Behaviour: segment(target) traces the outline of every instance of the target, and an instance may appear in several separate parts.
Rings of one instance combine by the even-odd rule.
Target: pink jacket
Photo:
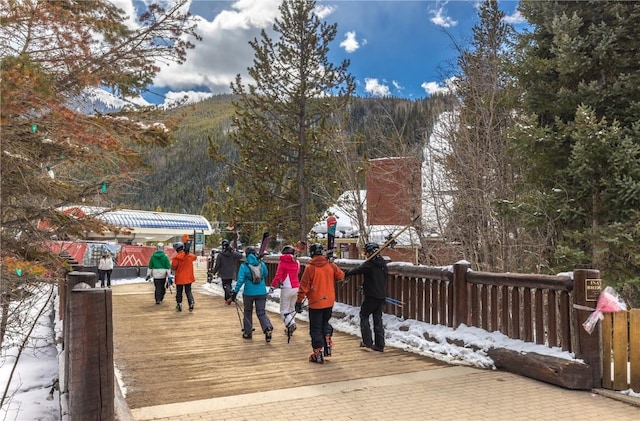
[[[294,256],[290,254],[284,254],[280,256],[280,260],[274,277],[271,286],[275,288],[281,287],[285,282],[288,276],[292,288],[299,288],[299,280],[298,275],[300,270],[300,266],[299,262],[295,260]]]

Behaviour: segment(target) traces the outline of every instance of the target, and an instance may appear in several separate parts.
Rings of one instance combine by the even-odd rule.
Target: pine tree
[[[522,35],[520,41],[521,52],[514,69],[519,83],[524,90],[525,112],[530,114],[529,125],[523,125],[518,136],[522,156],[527,159],[527,183],[540,194],[532,195],[530,202],[539,220],[553,235],[549,243],[549,257],[554,270],[565,270],[578,266],[592,266],[601,271],[603,278],[612,283],[623,280],[640,269],[640,213],[640,160],[637,153],[640,140],[637,118],[640,108],[640,53],[636,47],[640,32],[640,4],[636,2],[545,2],[525,1],[521,3],[521,12],[533,26],[533,31]]]
[[[314,12],[316,1],[286,0],[279,7],[280,15],[272,27],[278,37],[275,41],[263,30],[259,39],[252,40],[250,44],[255,53],[253,64],[247,71],[252,80],[245,86],[239,74],[231,87],[234,94],[238,96],[231,137],[237,148],[238,158],[229,163],[231,179],[234,185],[232,189],[223,187],[229,194],[235,192],[226,212],[229,218],[238,216],[239,221],[266,221],[273,227],[279,226],[287,238],[305,240],[312,222],[338,195],[332,160],[334,146],[331,137],[339,126],[330,118],[345,109],[355,88],[353,77],[348,74],[348,60],[335,65],[328,60],[329,46],[336,36],[338,25],[322,22]],[[218,151],[213,151],[213,156],[221,157]]]

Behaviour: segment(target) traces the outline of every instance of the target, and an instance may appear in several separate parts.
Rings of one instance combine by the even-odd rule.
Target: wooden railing
[[[598,334],[589,335],[581,326],[588,316],[588,312],[575,310],[573,305],[594,307],[598,295],[588,294],[588,290],[599,283],[599,272],[595,270],[576,270],[571,274],[558,276],[535,274],[477,272],[470,270],[468,262],[460,262],[448,267],[416,266],[404,263],[389,263],[389,277],[387,281],[387,296],[401,304],[388,303],[384,312],[400,317],[456,328],[462,325],[477,327],[489,331],[498,331],[510,338],[561,349],[570,352],[590,366],[594,387],[599,387],[602,373]],[[363,299],[358,287],[362,281],[361,276],[356,276],[344,284],[336,284],[337,301],[348,305],[359,306]],[[269,265],[270,279],[275,272],[278,260],[277,256],[267,256],[264,260]],[[336,260],[337,264],[344,270],[357,266],[358,261]],[[308,258],[301,258],[302,268],[308,262]]]
[[[629,389],[640,392],[640,308],[614,313],[605,313],[602,323],[603,376],[602,383],[603,388],[621,391]]]

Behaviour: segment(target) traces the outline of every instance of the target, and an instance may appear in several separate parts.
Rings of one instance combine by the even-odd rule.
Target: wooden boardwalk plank
[[[202,293],[196,282],[194,289],[196,306],[194,312],[175,312],[175,295],[167,295],[163,304],[155,306],[152,283],[113,285],[114,360],[125,388],[126,400],[130,408],[135,408],[288,388],[440,368],[447,365],[436,360],[389,347],[383,353],[361,350],[358,337],[336,331],[333,338],[335,346],[333,355],[325,365],[309,363],[307,359],[311,349],[307,322],[299,321],[297,330],[288,344],[279,314],[268,313],[275,328],[271,343],[266,343],[254,314],[254,324],[257,328],[252,341],[241,338],[240,322],[234,305],[227,306],[221,297]]]

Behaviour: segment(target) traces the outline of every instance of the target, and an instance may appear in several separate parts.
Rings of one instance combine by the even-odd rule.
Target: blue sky
[[[367,97],[393,96],[415,99],[424,98],[445,87],[446,79],[451,76],[457,55],[452,40],[464,43],[469,37],[472,26],[478,22],[476,1],[427,1],[323,0],[317,2],[318,15],[329,23],[338,23],[338,33],[330,52],[329,59],[336,64],[345,58],[350,60],[349,72],[356,78],[358,96]],[[174,65],[164,66],[151,89],[166,96],[169,100],[187,94],[195,100],[210,95],[230,92],[229,85],[239,72],[243,77],[243,82],[247,84],[246,69],[252,64],[253,52],[247,42],[258,36],[261,29],[270,29],[277,14],[280,0],[240,0],[234,1],[192,0],[188,7],[192,14],[199,16],[199,31],[204,38],[189,54],[187,62],[181,66]],[[513,23],[523,23],[516,11],[518,1],[500,1],[499,6]],[[131,10],[133,0],[111,0],[126,10]],[[164,102],[165,98],[154,95],[145,95],[145,99],[154,103]]]

